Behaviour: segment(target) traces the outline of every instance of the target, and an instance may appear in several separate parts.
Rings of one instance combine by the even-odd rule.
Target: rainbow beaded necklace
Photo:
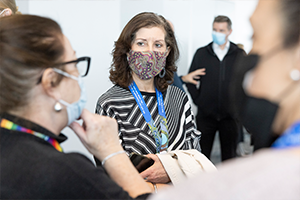
[[[5,129],[18,131],[26,133],[31,134],[40,138],[51,144],[54,148],[60,152],[64,151],[63,150],[59,143],[55,139],[38,132],[33,131],[33,130],[22,127],[6,119],[1,118],[1,128],[5,128]]]

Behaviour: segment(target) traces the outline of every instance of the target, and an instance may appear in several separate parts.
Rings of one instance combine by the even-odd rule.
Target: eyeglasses
[[[76,63],[76,66],[81,77],[84,77],[88,74],[90,65],[91,58],[89,57],[81,57],[76,60],[66,62],[55,65],[55,66],[68,65],[66,64]]]
[[[78,69],[79,74],[81,77],[85,77],[88,74],[90,65],[91,58],[89,57],[81,57],[76,60],[66,62],[58,64],[52,67],[54,68],[58,66],[66,65],[69,64],[74,63],[76,64],[76,68]],[[43,74],[42,74],[37,83],[37,84],[41,83]]]

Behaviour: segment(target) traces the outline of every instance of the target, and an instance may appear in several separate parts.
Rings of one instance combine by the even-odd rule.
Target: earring
[[[62,109],[62,105],[58,102],[57,102],[54,107],[54,109],[56,112],[60,112]]]
[[[159,77],[162,78],[164,77],[166,72],[165,68],[163,68],[159,74]],[[160,73],[163,72],[163,74]]]
[[[295,69],[290,72],[290,76],[293,81],[299,81],[300,79],[300,71],[296,69]]]

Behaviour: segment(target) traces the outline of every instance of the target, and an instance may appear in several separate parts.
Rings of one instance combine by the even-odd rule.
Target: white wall
[[[61,26],[65,35],[69,38],[73,47],[76,51],[78,56],[88,56],[93,57],[89,74],[84,80],[88,91],[88,102],[86,108],[92,112],[94,112],[96,102],[99,96],[112,86],[108,78],[109,75],[108,70],[110,66],[112,57],[110,54],[114,44],[126,23],[136,14],[145,11],[151,11],[162,15],[174,24],[181,55],[178,64],[178,74],[182,75],[186,74],[196,49],[211,42],[211,36],[212,22],[214,17],[221,14],[229,16],[233,22],[233,33],[230,38],[233,42],[244,43],[247,51],[251,48],[251,42],[250,38],[252,31],[248,19],[256,5],[256,0],[243,1],[221,0],[17,0],[17,4],[20,8],[21,12],[49,17],[57,21]],[[68,136],[69,140],[62,145],[65,152],[75,151],[83,153],[92,159],[92,156],[88,153],[72,131],[66,127],[62,132]]]
[[[245,50],[247,53],[251,50],[252,46],[252,41],[251,39],[253,32],[250,22],[249,18],[250,18],[257,4],[257,0],[247,0],[239,1],[241,0],[236,0],[235,3],[235,27],[236,27],[234,31],[235,33],[235,42],[244,44],[245,48]]]

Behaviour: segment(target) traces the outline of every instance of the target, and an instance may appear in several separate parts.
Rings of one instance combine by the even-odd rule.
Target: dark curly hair
[[[132,72],[128,64],[127,58],[127,54],[131,49],[132,43],[136,36],[136,32],[140,29],[146,27],[162,27],[165,32],[165,39],[167,46],[170,50],[166,60],[166,64],[165,68],[166,72],[165,76],[161,79],[158,75],[154,77],[154,82],[155,86],[158,90],[162,92],[166,90],[168,86],[173,83],[173,78],[174,74],[177,70],[175,63],[179,57],[179,52],[177,44],[174,33],[170,25],[163,16],[150,12],[143,12],[135,16],[127,23],[118,39],[115,43],[115,46],[112,52],[113,57],[113,61],[110,70],[110,80],[115,84],[119,85],[124,88],[128,88],[128,87],[133,81],[131,73]]]

